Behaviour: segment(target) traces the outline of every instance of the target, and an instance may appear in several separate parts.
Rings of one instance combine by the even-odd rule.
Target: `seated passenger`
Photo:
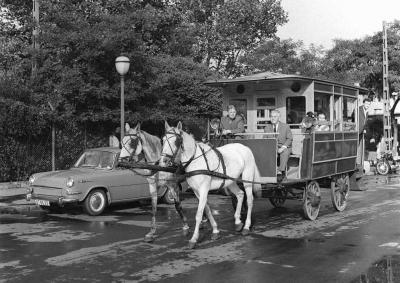
[[[306,115],[301,122],[301,128],[303,133],[311,133],[314,129],[314,128],[316,121],[314,113],[310,111],[309,113],[308,111]]]
[[[330,130],[329,123],[330,122],[326,121],[326,117],[324,113],[323,114],[322,112],[318,114],[317,121],[317,125],[315,127],[315,131],[328,131]]]
[[[264,131],[268,133],[277,133],[276,140],[277,138],[277,152],[279,156],[280,162],[279,166],[277,169],[277,175],[281,175],[285,172],[288,160],[291,152],[291,148],[293,139],[291,130],[288,125],[284,123],[279,121],[280,117],[280,113],[279,110],[271,110],[271,124],[267,124]]]
[[[221,118],[222,135],[233,134],[241,133],[245,132],[244,125],[244,120],[242,116],[241,115],[237,115],[236,109],[234,105],[229,105],[228,108],[228,116],[224,117]]]

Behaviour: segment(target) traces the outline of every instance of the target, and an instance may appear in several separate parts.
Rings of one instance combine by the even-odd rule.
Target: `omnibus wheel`
[[[317,217],[320,209],[321,197],[321,193],[320,188],[318,182],[317,182],[313,180],[307,184],[303,193],[303,209],[305,218],[311,220],[315,220]]]
[[[333,206],[336,210],[341,212],[345,209],[347,205],[347,201],[349,193],[350,187],[350,182],[349,175],[347,174],[343,174],[334,177],[331,182],[331,199]]]
[[[388,162],[385,160],[381,160],[379,161],[378,161],[376,165],[376,169],[378,173],[378,174],[382,175],[386,175],[388,174],[390,170],[390,166]]]
[[[284,202],[285,203],[287,195],[287,190],[284,188],[280,188],[278,189],[274,189],[272,192],[272,197],[269,198],[270,203],[274,206],[274,207],[279,208],[283,207]]]

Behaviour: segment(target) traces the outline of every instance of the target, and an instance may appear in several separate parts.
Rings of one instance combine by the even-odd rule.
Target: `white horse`
[[[196,224],[194,232],[189,242],[189,247],[194,248],[199,237],[199,229],[203,213],[205,208],[209,221],[213,228],[212,239],[217,239],[219,236],[219,231],[210,209],[206,206],[208,191],[228,187],[233,194],[237,197],[237,204],[235,214],[234,213],[236,231],[242,231],[243,236],[249,234],[251,222],[251,216],[253,204],[253,190],[261,190],[261,186],[259,183],[259,172],[252,151],[248,147],[238,143],[232,143],[219,147],[215,150],[208,145],[203,143],[197,143],[192,136],[183,131],[181,122],[178,123],[177,127],[170,127],[166,121],[165,124],[166,133],[163,139],[163,145],[160,163],[161,166],[168,166],[172,164],[179,164],[183,166],[187,175],[187,182],[199,199],[199,203],[196,215]],[[247,216],[243,229],[243,224],[240,219],[241,210],[244,197],[244,193],[238,186],[235,180],[216,177],[203,172],[198,172],[201,174],[191,174],[189,173],[197,170],[206,170],[212,172],[225,174],[233,179],[241,177],[242,179],[251,182],[244,182],[244,185],[247,198]],[[163,172],[160,172],[161,183],[165,180]]]
[[[120,159],[129,158],[133,159],[135,161],[140,161],[142,160],[149,164],[155,164],[160,160],[161,152],[161,141],[158,137],[151,135],[140,129],[140,123],[138,123],[134,129],[130,128],[128,123],[126,126],[127,132],[121,143],[122,147],[120,155]],[[152,219],[150,232],[146,234],[144,240],[147,242],[151,242],[155,239],[156,225],[157,202],[158,200],[157,191],[159,175],[158,172],[152,175],[150,170],[146,170],[146,174],[152,201]],[[183,234],[186,235],[189,233],[189,227],[187,223],[187,219],[183,212],[179,197],[179,188],[177,184],[173,182],[168,184],[175,189],[172,191],[175,203],[175,207],[183,222]],[[170,179],[174,178],[173,174],[165,172],[164,177]]]

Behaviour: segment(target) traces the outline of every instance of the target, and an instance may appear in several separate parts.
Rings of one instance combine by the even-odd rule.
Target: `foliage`
[[[238,59],[241,54],[245,53],[258,45],[260,41],[273,37],[277,30],[278,26],[283,24],[287,21],[287,17],[280,4],[280,1],[274,0],[234,0],[230,1],[214,0],[206,0],[195,1],[183,0],[181,6],[185,13],[185,21],[187,25],[194,28],[193,34],[196,39],[194,46],[194,59],[199,62],[203,62],[209,67],[213,68],[224,76],[229,77],[241,75],[242,66],[238,63]]]
[[[269,71],[323,78],[349,84],[358,82],[380,96],[382,91],[382,41],[380,32],[361,39],[349,40],[337,39],[333,48],[325,50],[320,46],[305,47],[301,41],[281,40],[275,36],[278,27],[288,20],[279,0],[186,0],[176,1],[136,0],[40,0],[40,50],[31,49],[31,32],[34,25],[31,14],[32,1],[14,0],[0,0],[2,9],[0,27],[0,122],[1,144],[8,146],[0,150],[0,167],[6,159],[13,171],[19,163],[7,158],[25,142],[38,145],[49,137],[49,132],[52,124],[56,125],[60,155],[59,164],[70,164],[84,146],[76,141],[83,136],[89,137],[86,145],[104,145],[107,135],[120,124],[120,78],[115,69],[115,58],[121,55],[129,56],[131,63],[130,70],[124,79],[126,120],[132,123],[140,121],[154,133],[162,134],[164,118],[173,123],[181,120],[204,131],[203,120],[220,114],[221,98],[220,91],[203,85],[203,81],[220,77],[232,77],[262,71]],[[400,26],[396,22],[388,31],[390,86],[391,91],[400,91],[400,52],[398,47],[400,40]],[[20,174],[25,176],[34,162],[27,161]],[[38,68],[36,74],[32,72],[32,58],[37,58]]]

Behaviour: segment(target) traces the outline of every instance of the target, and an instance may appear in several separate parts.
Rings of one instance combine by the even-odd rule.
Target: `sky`
[[[400,21],[400,0],[281,0],[281,4],[283,8],[288,14],[288,23],[278,28],[277,35],[282,39],[286,39],[291,38],[297,40],[302,40],[307,47],[311,44],[322,45],[326,48],[333,48],[333,39],[360,39],[368,35],[372,35],[382,30],[382,21],[391,22],[396,19]]]

